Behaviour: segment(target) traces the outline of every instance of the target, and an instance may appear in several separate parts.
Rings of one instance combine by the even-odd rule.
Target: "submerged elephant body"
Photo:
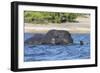
[[[33,37],[25,41],[27,44],[57,44],[55,45],[60,44],[58,45],[62,44],[60,45],[64,44],[68,44],[73,43],[73,40],[70,33],[68,31],[62,30],[52,30],[48,31],[45,35],[40,38],[37,38],[37,39]],[[37,37],[38,37],[38,36],[37,35]]]

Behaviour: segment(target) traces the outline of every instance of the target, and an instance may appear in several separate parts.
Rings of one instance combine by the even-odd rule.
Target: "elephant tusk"
[[[55,38],[50,39],[52,40],[52,44],[55,44]]]

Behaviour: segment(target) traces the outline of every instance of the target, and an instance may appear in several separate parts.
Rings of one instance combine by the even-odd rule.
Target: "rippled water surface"
[[[72,38],[74,39],[74,44],[70,45],[31,45],[25,44],[24,49],[24,60],[25,62],[34,61],[43,61],[58,60],[70,60],[74,59],[72,60],[77,59],[89,59],[90,57],[90,34],[72,34]],[[25,34],[24,40],[28,40],[27,39],[32,37],[33,35],[34,34],[26,33]],[[78,43],[82,40],[84,43],[84,45],[80,45],[80,43]]]

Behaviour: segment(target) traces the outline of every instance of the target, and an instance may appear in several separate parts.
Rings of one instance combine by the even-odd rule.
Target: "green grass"
[[[53,12],[44,12],[30,11],[24,11],[24,22],[27,23],[41,24],[55,23],[61,23],[70,22],[74,22],[77,17],[79,16],[83,16],[86,14],[74,13],[67,13]]]

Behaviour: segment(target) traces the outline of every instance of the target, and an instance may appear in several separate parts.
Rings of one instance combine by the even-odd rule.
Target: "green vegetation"
[[[67,13],[53,12],[44,12],[30,11],[25,11],[24,14],[24,21],[25,23],[29,23],[42,24],[55,23],[61,23],[70,22],[74,22],[77,17],[83,14],[75,13]]]

